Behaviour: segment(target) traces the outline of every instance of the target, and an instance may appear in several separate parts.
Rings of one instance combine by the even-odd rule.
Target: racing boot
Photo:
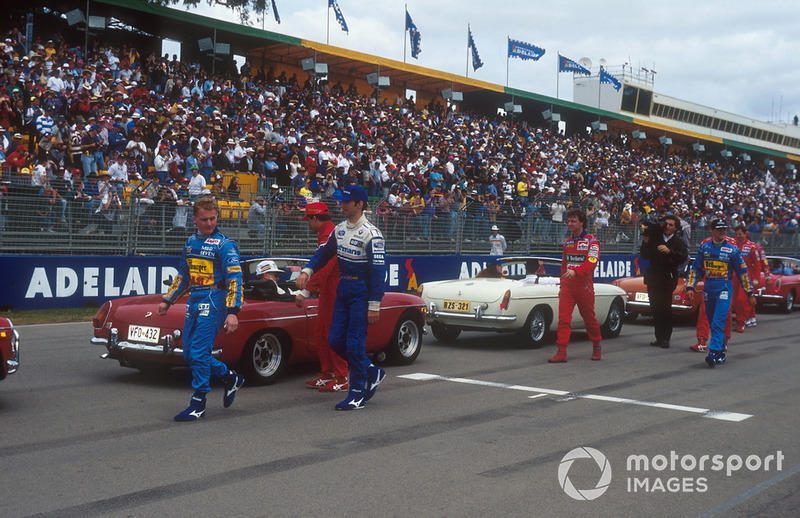
[[[206,403],[206,397],[205,393],[195,391],[187,408],[173,417],[175,421],[194,421],[200,419],[204,415]]]
[[[601,360],[601,346],[600,342],[597,342],[593,343],[593,349],[591,357],[591,361],[592,360],[596,361]]]
[[[333,381],[334,377],[333,373],[329,372],[320,372],[314,380],[306,381],[305,383],[307,388],[314,389],[319,389],[323,386]]]
[[[559,345],[557,353],[547,361],[550,363],[566,363],[567,361],[566,347]]]
[[[351,388],[346,398],[335,405],[335,410],[340,411],[345,411],[365,408],[365,391]]]
[[[745,325],[744,323],[738,324],[737,322],[737,326],[734,330],[738,333],[744,333],[745,329]]]
[[[370,400],[375,394],[378,386],[385,377],[387,373],[382,369],[371,364],[370,365],[367,370],[367,385],[365,395],[365,401]]]
[[[338,392],[349,391],[349,383],[347,377],[335,377],[326,383],[319,387],[319,392]]]
[[[241,388],[245,381],[244,378],[230,369],[223,379],[224,384],[223,403],[223,407],[227,408],[231,406],[234,400],[237,391]]]
[[[725,352],[723,351],[709,351],[709,352],[705,359],[706,364],[711,368],[715,367],[715,365],[723,363],[726,361]]]
[[[707,340],[702,338],[699,338],[697,344],[690,346],[690,349],[696,352],[706,352],[708,351],[707,344]]]

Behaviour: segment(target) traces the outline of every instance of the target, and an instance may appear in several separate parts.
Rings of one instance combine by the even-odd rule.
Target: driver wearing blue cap
[[[340,356],[347,360],[350,374],[348,397],[334,406],[336,410],[348,410],[364,408],[366,402],[374,395],[378,385],[385,376],[385,372],[372,364],[366,355],[367,326],[379,320],[380,302],[384,294],[385,264],[385,243],[380,230],[368,221],[364,213],[368,203],[367,192],[362,186],[350,185],[342,191],[341,210],[347,219],[337,225],[325,245],[320,247],[296,280],[297,289],[304,289],[309,277],[337,256],[340,274],[329,337],[330,347]]]

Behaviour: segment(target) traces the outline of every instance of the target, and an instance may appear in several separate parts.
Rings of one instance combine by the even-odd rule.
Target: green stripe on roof
[[[93,0],[98,3],[120,7],[175,20],[218,29],[256,38],[271,40],[297,46],[301,46],[301,39],[240,24],[219,20],[182,10],[173,9],[165,6],[158,5],[140,0]]]
[[[606,117],[629,122],[633,122],[633,118],[619,113],[596,108],[566,100],[553,98],[545,95],[524,91],[509,87],[505,87],[505,93],[517,97],[529,99],[550,104]]]
[[[771,156],[787,158],[790,156],[787,153],[767,148],[752,145],[722,138],[722,142],[727,146],[735,148],[754,152]]]

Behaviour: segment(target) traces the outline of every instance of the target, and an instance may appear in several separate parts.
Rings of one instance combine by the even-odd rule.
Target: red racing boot
[[[318,389],[327,384],[333,381],[335,377],[333,373],[329,372],[320,372],[314,380],[306,381],[305,383],[307,388],[314,389]]]
[[[698,339],[698,343],[694,345],[690,346],[690,349],[696,352],[707,352],[708,350],[706,342],[706,339]]]
[[[593,344],[593,350],[591,358],[591,360],[596,361],[602,360],[601,359],[601,347],[600,342],[597,342]]]
[[[566,347],[558,346],[558,350],[556,354],[547,361],[550,363],[566,363],[567,361]]]

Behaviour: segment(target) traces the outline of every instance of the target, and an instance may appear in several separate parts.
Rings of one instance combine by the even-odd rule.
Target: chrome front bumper
[[[96,337],[92,337],[90,341],[93,345],[103,345],[108,349],[108,353],[101,355],[102,358],[118,359],[119,353],[135,352],[137,353],[152,354],[155,361],[157,356],[174,356],[183,357],[183,347],[176,347],[172,346],[172,340],[167,340],[162,344],[149,344],[126,341],[112,341],[102,338]],[[222,348],[212,349],[211,355],[215,357],[221,356],[222,352]]]
[[[484,303],[478,306],[474,307],[472,312],[468,313],[445,311],[439,311],[435,302],[428,303],[428,319],[444,318],[455,319],[459,319],[467,321],[484,321],[507,322],[514,322],[518,319],[516,315],[489,315],[482,313],[488,308],[488,304]]]
[[[11,374],[15,373],[18,369],[20,364],[19,362],[20,358],[19,353],[19,335],[15,328],[11,337],[12,343],[12,357],[6,360],[7,370],[7,374]]]

